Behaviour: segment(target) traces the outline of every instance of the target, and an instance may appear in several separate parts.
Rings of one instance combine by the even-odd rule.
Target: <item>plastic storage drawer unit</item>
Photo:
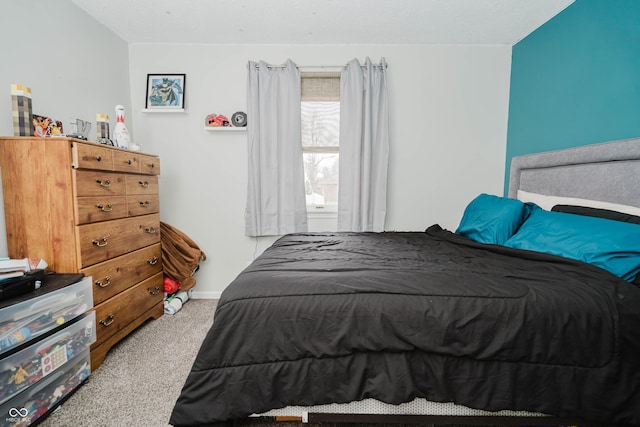
[[[91,277],[78,276],[76,283],[70,285],[66,282],[58,280],[58,278],[45,276],[42,287],[28,295],[4,301],[0,307],[0,355],[18,346],[28,342],[83,314],[93,306],[93,296],[91,284]]]
[[[50,410],[56,406],[88,378],[90,374],[90,351],[87,349],[80,354],[34,386],[17,395],[0,406],[0,427],[11,427],[31,425]]]
[[[84,350],[96,341],[95,318],[95,312],[91,311],[66,327],[22,350],[0,360],[0,404],[6,401],[25,389],[32,386],[55,371]]]

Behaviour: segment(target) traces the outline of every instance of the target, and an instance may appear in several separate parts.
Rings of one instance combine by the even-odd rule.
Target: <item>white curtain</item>
[[[338,231],[383,231],[386,213],[387,176],[389,144],[387,85],[386,80],[386,64],[383,57],[377,66],[367,58],[364,67],[355,59],[349,62],[341,74],[341,95],[339,178]]]
[[[248,127],[247,131],[248,143],[248,188],[245,218],[245,235],[252,236],[281,235],[294,232],[302,232],[307,230],[307,218],[305,196],[303,162],[301,142],[301,113],[300,72],[290,59],[282,66],[270,66],[263,61],[248,63],[248,86],[247,95]]]

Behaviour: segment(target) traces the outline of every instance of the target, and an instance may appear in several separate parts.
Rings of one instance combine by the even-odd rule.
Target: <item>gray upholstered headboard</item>
[[[511,165],[508,196],[515,199],[519,190],[553,196],[575,197],[640,207],[640,138],[634,138],[553,151],[513,157]]]

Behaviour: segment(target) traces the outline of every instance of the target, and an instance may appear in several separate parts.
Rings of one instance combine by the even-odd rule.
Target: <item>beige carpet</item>
[[[189,300],[177,314],[164,316],[157,320],[145,323],[110,351],[101,367],[91,374],[87,382],[61,406],[39,425],[45,427],[73,426],[102,427],[153,427],[167,426],[172,408],[181,390],[203,338],[211,325],[217,300]]]

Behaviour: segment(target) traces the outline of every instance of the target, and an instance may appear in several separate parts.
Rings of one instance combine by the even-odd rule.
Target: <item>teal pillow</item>
[[[600,218],[546,211],[536,207],[514,236],[508,239],[505,245],[509,247],[547,253],[589,263],[604,269],[628,281],[632,282],[640,271],[640,225]]]
[[[529,205],[517,200],[482,193],[470,202],[466,208],[456,234],[460,235],[480,243],[495,244],[502,244],[515,233],[528,216],[530,209]]]

